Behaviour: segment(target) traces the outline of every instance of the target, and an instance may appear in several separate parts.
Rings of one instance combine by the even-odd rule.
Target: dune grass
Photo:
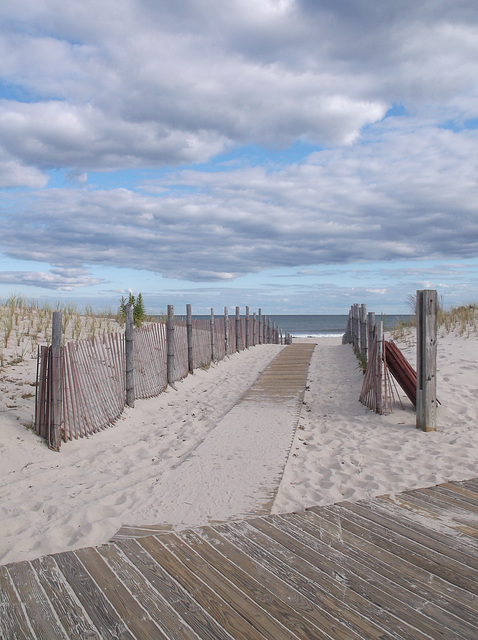
[[[450,333],[454,333],[467,338],[478,334],[478,303],[444,309],[442,305],[438,305],[437,316],[437,322],[438,334],[443,336]],[[415,333],[416,323],[416,318],[414,317],[408,322],[400,321],[394,329],[390,333],[392,338],[396,341],[409,342],[412,337]]]
[[[120,330],[116,312],[107,309],[101,312],[96,312],[89,305],[82,312],[73,304],[69,303],[52,305],[31,300],[13,293],[6,301],[0,303],[0,364],[2,368],[8,364],[15,364],[22,361],[28,356],[36,358],[38,346],[42,344],[47,344],[51,341],[52,319],[53,311],[60,311],[62,315],[62,334],[63,343],[71,340],[75,341],[85,338],[91,338],[105,331],[109,333]]]

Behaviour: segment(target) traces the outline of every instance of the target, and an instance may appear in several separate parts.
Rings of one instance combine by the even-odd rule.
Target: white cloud
[[[192,0],[113,0],[70,2],[59,0],[3,0],[0,9],[0,188],[9,188],[0,213],[0,251],[17,259],[45,261],[54,267],[36,279],[49,287],[75,286],[90,282],[89,266],[132,267],[196,281],[228,281],[237,276],[277,267],[299,268],[309,276],[308,265],[330,265],[373,260],[392,261],[431,257],[461,260],[478,255],[478,131],[463,128],[466,121],[477,117],[478,38],[478,4],[463,0],[372,2],[313,0]],[[245,161],[238,167],[224,165],[199,169],[196,165],[241,145],[276,150],[296,143],[313,143],[319,150],[304,161],[278,165]],[[96,173],[152,168],[140,185],[137,172],[126,185],[111,179],[112,188],[94,189]],[[57,169],[65,176],[65,188],[47,188],[48,172]],[[392,105],[402,105],[404,116],[382,119]]]
[[[150,270],[169,277],[196,280],[221,280],[276,267],[297,267],[383,260],[387,261],[426,258],[466,259],[478,256],[478,217],[475,210],[478,199],[478,131],[466,134],[427,126],[412,133],[404,119],[402,127],[384,122],[381,128],[375,127],[364,144],[313,154],[308,162],[270,171],[263,167],[216,171],[184,170],[145,185],[144,194],[128,190],[51,189],[36,193],[34,199],[27,198],[14,215],[17,224],[3,222],[1,245],[7,255],[24,260],[33,255],[37,260],[75,269],[94,264]]]
[[[90,276],[83,270],[76,269],[72,270],[64,269],[53,269],[49,272],[7,271],[0,272],[0,283],[18,286],[25,285],[39,287],[57,291],[70,291],[83,287],[100,284],[100,280]]]
[[[349,144],[357,139],[363,126],[380,120],[393,101],[405,102],[416,111],[433,113],[439,98],[441,111],[447,106],[455,118],[473,117],[478,69],[478,40],[475,35],[477,13],[465,2],[451,10],[445,5],[418,9],[415,2],[397,2],[394,11],[367,2],[362,4],[265,0],[261,3],[237,0],[221,8],[213,0],[191,3],[104,2],[62,3],[54,1],[34,3],[23,0],[15,6],[7,2],[0,11],[6,25],[13,27],[0,33],[0,76],[30,95],[28,101],[3,101],[0,111],[0,142],[20,163],[76,169],[82,171],[205,161],[231,144],[288,145],[299,138],[327,144]]]

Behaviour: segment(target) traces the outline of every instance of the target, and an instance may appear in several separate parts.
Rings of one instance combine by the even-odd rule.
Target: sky
[[[188,302],[196,314],[238,306],[273,314],[344,314],[356,302],[377,313],[409,313],[408,301],[418,289],[436,289],[444,307],[478,302],[478,3],[474,0],[78,0],[2,0],[0,7],[0,300],[15,294],[31,299],[115,309],[122,295],[141,292],[148,313],[161,313],[171,303],[182,314]]]

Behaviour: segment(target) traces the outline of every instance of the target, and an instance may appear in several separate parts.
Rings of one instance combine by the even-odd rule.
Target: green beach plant
[[[130,290],[128,300],[123,296],[121,297],[120,304],[118,310],[118,318],[121,323],[124,323],[126,316],[126,305],[130,303],[133,307],[133,318],[135,326],[138,327],[142,325],[145,319],[145,309],[142,295],[140,292],[136,298]]]

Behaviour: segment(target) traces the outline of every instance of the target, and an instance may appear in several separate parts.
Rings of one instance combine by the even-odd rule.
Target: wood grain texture
[[[478,626],[478,598],[477,509],[478,483],[477,479],[359,501],[312,508],[304,512],[253,518],[247,521],[223,523],[180,532],[162,531],[160,527],[137,527],[138,539],[128,536],[97,548],[83,549],[0,567],[0,639],[5,640],[99,639],[238,640],[291,640],[304,638],[338,640],[474,640]]]

